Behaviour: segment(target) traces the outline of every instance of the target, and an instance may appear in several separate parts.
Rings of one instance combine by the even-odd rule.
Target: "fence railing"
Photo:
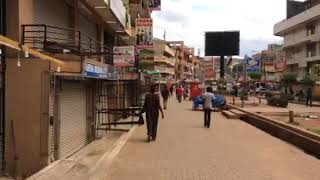
[[[27,24],[22,26],[22,43],[26,45],[39,51],[45,52],[56,53],[70,53],[81,56],[86,56],[90,57],[95,56],[100,56],[112,61],[112,53],[113,51],[112,47],[103,44],[99,41],[87,34],[78,30],[73,29],[69,28],[65,28],[50,26],[42,24]]]

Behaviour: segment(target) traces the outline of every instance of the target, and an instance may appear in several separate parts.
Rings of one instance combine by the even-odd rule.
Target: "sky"
[[[202,56],[204,53],[204,32],[209,31],[219,31],[240,30],[240,56],[256,54],[259,51],[266,49],[268,44],[273,43],[282,43],[282,38],[273,35],[273,28],[274,24],[284,19],[286,15],[286,0],[162,0],[162,4],[161,11],[155,11],[151,14],[154,21],[154,36],[157,38],[163,39],[164,30],[166,33],[166,40],[168,41],[183,40],[187,46],[193,47],[200,50]]]

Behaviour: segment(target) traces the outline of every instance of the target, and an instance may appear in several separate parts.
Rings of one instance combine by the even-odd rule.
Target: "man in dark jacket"
[[[170,95],[170,93],[167,87],[164,87],[162,90],[161,94],[163,99],[163,105],[164,109],[167,109],[167,102]]]
[[[149,143],[152,137],[153,142],[154,141],[156,140],[157,132],[158,121],[159,115],[159,111],[161,112],[162,118],[164,118],[164,114],[161,107],[159,95],[155,93],[155,89],[156,89],[154,85],[152,85],[151,88],[151,93],[147,94],[145,100],[143,108],[143,111],[146,112],[147,131],[147,136],[148,134],[147,140]]]
[[[312,95],[313,97],[311,88],[308,88],[307,92],[306,93],[306,105],[308,108],[309,104],[311,108],[312,106]]]

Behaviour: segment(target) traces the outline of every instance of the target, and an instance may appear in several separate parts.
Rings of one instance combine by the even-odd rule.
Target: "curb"
[[[111,151],[106,152],[96,163],[95,166],[90,169],[89,174],[89,179],[96,180],[104,180],[105,178],[108,174],[108,169],[111,165],[113,161],[119,154],[126,144],[133,134],[137,128],[139,126],[133,126],[128,133],[123,134],[117,141],[110,150]]]

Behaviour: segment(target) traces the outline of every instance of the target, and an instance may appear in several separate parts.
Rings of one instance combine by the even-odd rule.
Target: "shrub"
[[[279,96],[272,96],[268,98],[267,97],[267,101],[268,105],[273,106],[279,107],[283,107],[284,108],[288,106],[288,95],[286,94],[282,94]]]

